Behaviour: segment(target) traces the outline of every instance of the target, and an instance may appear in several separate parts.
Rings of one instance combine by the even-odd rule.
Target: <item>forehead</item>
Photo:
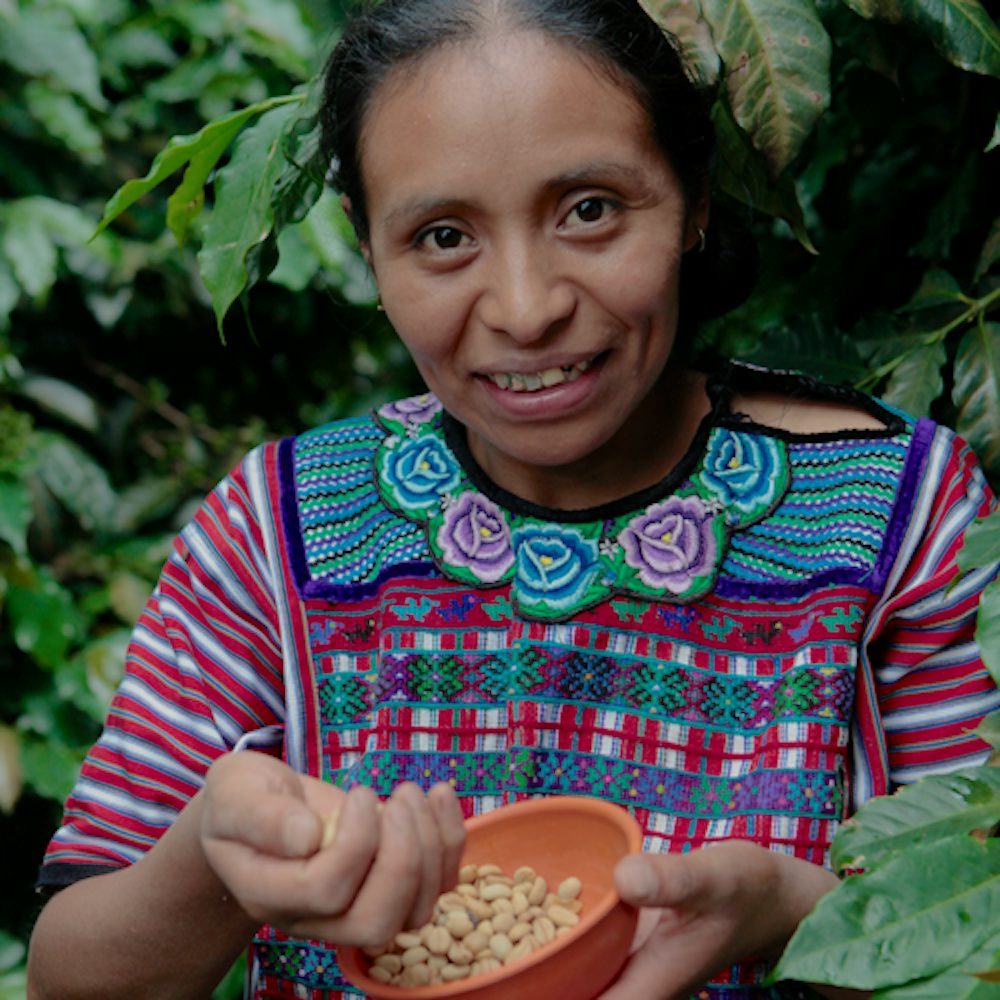
[[[611,150],[619,156],[661,167],[664,162],[654,138],[651,120],[633,90],[598,61],[568,45],[533,31],[513,31],[437,48],[413,63],[399,67],[375,91],[360,137],[361,166],[367,195],[426,181],[471,178],[487,167],[544,169],[547,161],[555,169],[565,169],[574,157],[606,158]]]

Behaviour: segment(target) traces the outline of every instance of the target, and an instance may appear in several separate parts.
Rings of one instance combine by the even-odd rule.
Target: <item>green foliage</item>
[[[225,4],[192,4],[181,0],[0,0],[0,381],[0,807],[0,831],[19,852],[32,845],[19,871],[34,869],[86,747],[93,741],[120,672],[126,639],[178,529],[195,503],[250,446],[418,388],[410,363],[374,309],[374,289],[334,194],[322,187],[326,169],[318,150],[315,76],[345,4],[303,0],[230,0]],[[643,0],[680,41],[691,71],[710,88],[719,138],[715,198],[746,220],[761,247],[760,289],[746,305],[702,331],[707,346],[777,367],[795,366],[876,392],[905,409],[950,423],[972,442],[994,483],[1000,481],[1000,371],[996,312],[1000,299],[1000,213],[995,182],[1000,132],[1000,32],[980,0]],[[958,901],[927,896],[914,860],[933,845],[954,848],[977,894],[976,866],[996,848],[967,839],[967,829],[989,825],[997,782],[977,773],[985,798],[970,802],[961,785],[935,779],[866,813],[837,843],[854,853],[870,829],[893,850],[850,884],[852,920],[872,919],[878,896],[865,879],[914,878],[913,900],[957,915]],[[985,997],[998,986],[960,971],[1000,967],[1000,943],[960,933],[963,961],[879,993],[894,998]],[[24,879],[0,897],[0,997],[24,995],[23,947],[35,901]],[[1000,583],[985,591],[978,633],[987,663],[1000,679]],[[960,562],[963,573],[988,564],[1000,550],[1000,514],[973,528]],[[858,923],[840,922],[845,964],[854,961]],[[216,996],[238,994],[238,968]],[[995,716],[979,732],[999,746]]]
[[[927,778],[887,799],[874,801],[861,809],[836,837],[833,850],[836,868],[863,871],[850,875],[801,922],[773,976],[877,991],[877,997],[893,1000],[903,997],[996,996],[996,986],[972,975],[1000,969],[1000,937],[994,917],[1000,882],[1000,839],[990,835],[1000,821],[1000,771],[986,767],[952,775]]]

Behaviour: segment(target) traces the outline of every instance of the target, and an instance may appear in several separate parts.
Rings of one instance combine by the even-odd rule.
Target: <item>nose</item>
[[[525,239],[509,245],[495,247],[485,262],[484,286],[480,301],[480,315],[484,323],[492,329],[505,334],[519,343],[530,343],[541,339],[572,315],[575,305],[575,296],[571,282],[559,271],[555,260],[537,240]]]

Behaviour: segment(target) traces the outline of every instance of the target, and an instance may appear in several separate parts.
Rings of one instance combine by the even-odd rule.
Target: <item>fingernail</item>
[[[283,825],[283,836],[285,851],[290,856],[304,856],[310,854],[315,849],[317,836],[317,818],[305,812],[297,812],[287,817]]]
[[[639,903],[649,902],[655,898],[657,887],[655,875],[644,858],[637,856],[624,858],[618,865],[616,881],[621,895],[631,901]]]

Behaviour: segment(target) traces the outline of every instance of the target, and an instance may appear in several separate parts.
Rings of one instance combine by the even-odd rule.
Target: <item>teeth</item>
[[[529,392],[573,381],[592,366],[592,359],[575,364],[543,370],[536,373],[495,373],[488,377],[501,389],[517,392]]]

